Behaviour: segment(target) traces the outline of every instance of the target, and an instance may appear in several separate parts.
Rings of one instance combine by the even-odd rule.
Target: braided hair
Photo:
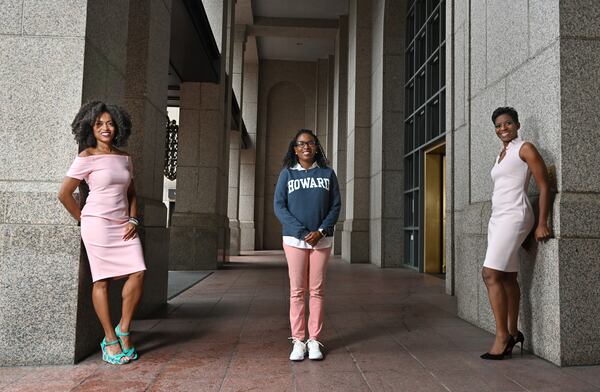
[[[314,138],[316,145],[317,149],[315,155],[315,159],[320,168],[321,167],[324,168],[328,166],[328,161],[326,157],[323,149],[318,138],[312,130],[303,128],[299,129],[289,144],[287,152],[284,157],[283,162],[283,166],[286,168],[290,168],[294,166],[298,163],[297,157],[295,152],[296,142],[299,136],[303,134],[307,134]]]

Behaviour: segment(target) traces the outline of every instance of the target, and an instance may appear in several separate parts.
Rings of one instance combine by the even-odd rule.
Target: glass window
[[[419,268],[422,225],[420,218],[422,189],[421,167],[425,149],[433,143],[438,143],[445,133],[445,15],[446,9],[445,0],[407,0],[405,68],[406,72],[405,99],[405,125],[404,142],[405,182],[404,224],[405,264],[414,268]]]

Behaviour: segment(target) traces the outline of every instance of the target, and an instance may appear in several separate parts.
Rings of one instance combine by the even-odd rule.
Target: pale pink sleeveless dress
[[[68,177],[86,181],[89,187],[89,194],[81,214],[81,235],[87,252],[93,281],[124,276],[146,269],[140,240],[137,234],[132,240],[123,240],[129,218],[128,214],[129,208],[127,194],[128,188],[133,178],[133,171],[130,157],[125,155],[105,154],[83,157],[76,157],[67,173]]]
[[[527,164],[519,157],[519,152],[524,142],[519,136],[510,142],[506,150],[506,154],[502,161],[498,163],[499,155],[496,159],[495,164],[491,171],[491,176],[493,181],[492,212],[488,227],[488,246],[484,263],[484,267],[507,272],[519,272],[519,259],[518,250],[534,225],[534,216],[532,207],[526,193],[531,174]]]

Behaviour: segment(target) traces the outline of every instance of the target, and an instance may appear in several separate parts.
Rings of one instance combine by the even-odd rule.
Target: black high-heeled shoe
[[[517,331],[517,335],[516,336],[512,336],[514,341],[514,345],[517,345],[518,343],[522,344],[520,346],[520,352],[521,358],[523,355],[523,350],[524,336],[522,332],[521,331]],[[512,352],[512,347],[511,350]]]
[[[481,359],[490,360],[503,360],[503,359],[512,357],[512,349],[516,343],[515,344],[515,339],[511,336],[510,336],[508,341],[506,344],[504,351],[500,354],[492,354],[488,352],[485,353],[480,356]]]

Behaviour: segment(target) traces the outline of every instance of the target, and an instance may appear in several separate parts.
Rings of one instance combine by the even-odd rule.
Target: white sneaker
[[[306,344],[300,340],[293,338],[289,338],[292,340],[293,344],[293,349],[290,355],[289,359],[292,361],[300,361],[304,360],[307,351],[306,346]]]
[[[306,345],[308,348],[308,355],[309,359],[314,360],[321,360],[323,359],[323,355],[321,351],[320,346],[323,347],[323,344],[316,340],[312,339],[308,339],[306,343]]]

